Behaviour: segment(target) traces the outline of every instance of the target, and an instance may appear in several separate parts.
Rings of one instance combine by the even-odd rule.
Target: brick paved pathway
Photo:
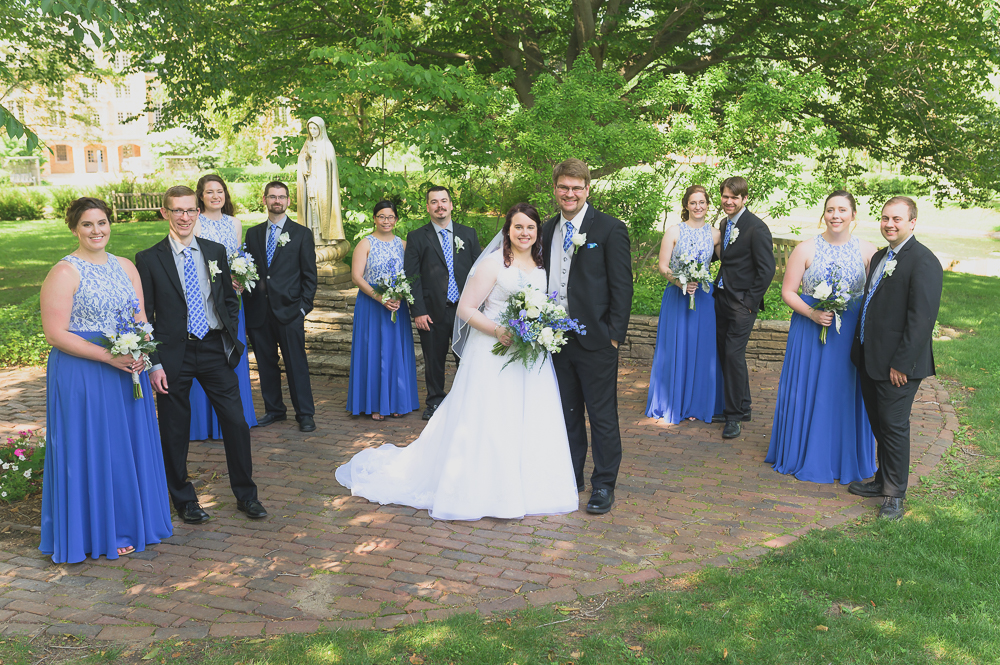
[[[255,474],[269,519],[252,523],[237,512],[226,479],[222,445],[212,442],[191,445],[190,470],[205,481],[199,496],[214,520],[193,528],[175,520],[175,536],[145,552],[111,562],[103,558],[72,565],[53,565],[32,548],[9,548],[0,533],[0,633],[75,634],[109,640],[238,636],[313,631],[321,627],[385,627],[471,611],[487,613],[549,603],[564,603],[613,591],[631,583],[676,575],[753,556],[788,543],[811,529],[835,526],[873,510],[877,502],[850,496],[842,486],[808,484],[780,475],[764,464],[778,373],[771,369],[751,373],[756,417],[738,440],[722,441],[721,426],[687,422],[674,427],[644,418],[649,366],[625,366],[620,371],[621,415],[625,452],[613,512],[595,517],[582,511],[563,517],[435,523],[425,512],[397,506],[380,507],[348,495],[334,480],[334,469],[365,446],[413,441],[423,425],[418,413],[378,423],[345,415],[346,380],[314,376],[319,431],[306,436],[289,421],[253,431]],[[913,411],[913,474],[925,474],[951,443],[957,421],[942,384],[930,379],[922,385]],[[0,433],[44,424],[44,375],[41,369],[0,371]]]

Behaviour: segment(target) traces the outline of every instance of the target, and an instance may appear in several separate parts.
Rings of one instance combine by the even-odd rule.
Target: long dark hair
[[[222,209],[222,214],[230,216],[234,215],[235,209],[227,186],[221,176],[214,174],[207,174],[199,179],[197,184],[196,193],[198,206],[203,213],[206,209],[203,198],[204,190],[209,182],[218,182],[222,187],[224,191],[225,199]]]
[[[526,215],[536,223],[536,238],[531,250],[532,258],[537,266],[543,266],[542,251],[542,235],[541,228],[542,224],[537,209],[528,203],[519,203],[511,207],[507,214],[503,230],[503,246],[504,266],[510,267],[512,259],[512,251],[510,237],[510,231],[513,217],[519,213]]]

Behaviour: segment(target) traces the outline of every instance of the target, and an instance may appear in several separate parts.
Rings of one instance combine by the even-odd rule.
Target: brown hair
[[[81,197],[71,202],[66,210],[65,218],[68,228],[74,232],[84,212],[93,209],[98,209],[102,211],[110,222],[112,214],[110,209],[106,202],[101,199],[90,197]]]
[[[682,208],[680,215],[682,221],[687,221],[689,218],[689,212],[686,207],[692,195],[699,192],[703,193],[706,199],[706,204],[711,205],[711,199],[705,187],[701,185],[692,185],[687,188],[682,199]]]
[[[453,199],[452,193],[448,187],[436,185],[430,187],[427,191],[425,197],[425,202],[429,200],[430,193],[443,191],[447,194],[449,199]]]
[[[905,196],[894,196],[887,201],[883,206],[883,212],[886,207],[900,203],[904,203],[908,206],[909,220],[916,219],[918,215],[917,204],[912,198]]]
[[[524,202],[513,205],[506,215],[506,219],[503,228],[503,248],[504,266],[510,267],[512,259],[512,251],[510,237],[510,230],[514,216],[519,213],[526,215],[536,223],[536,238],[531,250],[532,258],[537,266],[543,266],[542,251],[542,239],[540,215],[535,207]]]
[[[285,190],[286,196],[290,196],[290,191],[287,185],[280,181],[275,180],[267,183],[264,187],[263,193],[263,197],[266,198],[270,190],[274,188],[281,188]]]
[[[560,177],[564,176],[581,179],[585,182],[585,186],[589,187],[591,183],[591,179],[590,170],[586,163],[578,159],[570,158],[556,165],[553,170],[553,185],[557,184]]]
[[[200,178],[197,184],[197,189],[196,193],[199,207],[202,211],[206,210],[203,198],[204,190],[209,182],[217,182],[222,186],[225,196],[225,201],[222,208],[222,214],[232,216],[235,210],[228,188],[223,180],[219,175],[213,174],[209,174]]]
[[[853,195],[846,190],[835,190],[826,197],[823,207],[823,212],[820,218],[820,226],[824,225],[825,217],[825,210],[830,200],[836,197],[842,197],[848,199],[852,211],[856,216],[857,210],[856,200]]]
[[[184,185],[177,185],[167,189],[163,197],[162,206],[164,209],[168,209],[173,199],[191,196],[197,197],[196,192],[190,188]]]
[[[720,195],[724,194],[724,189],[729,189],[732,194],[741,197],[749,197],[749,190],[747,181],[743,177],[735,176],[724,180],[720,186]]]

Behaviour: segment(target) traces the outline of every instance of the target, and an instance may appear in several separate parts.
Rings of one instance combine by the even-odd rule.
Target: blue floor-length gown
[[[196,378],[192,383],[189,399],[191,406],[190,440],[218,439],[222,438],[219,420],[206,394]],[[244,309],[241,302],[238,318],[238,338],[244,345],[244,350],[241,360],[234,370],[237,374],[244,415],[248,426],[255,427],[257,423],[253,402],[252,386],[249,373],[249,367]],[[201,227],[199,237],[218,242],[226,246],[227,254],[231,255],[238,249],[240,244],[233,231],[233,217],[224,214],[221,220],[212,220],[201,214],[199,218]]]
[[[77,563],[89,556],[118,559],[117,548],[133,546],[137,552],[172,535],[170,509],[153,390],[145,371],[139,376],[144,398],[134,399],[132,376],[106,363],[82,358],[53,349],[49,356],[47,368],[46,456],[43,485],[40,550],[57,563]],[[90,341],[115,328],[115,315],[137,298],[130,280],[116,258],[109,254],[105,265],[95,265],[71,255],[63,258],[78,269],[82,278],[74,299],[68,330]]]
[[[354,415],[379,413],[383,415],[408,413],[419,408],[420,404],[417,390],[415,353],[412,330],[407,303],[403,301],[398,309],[396,322],[391,322],[391,313],[374,299],[359,291],[354,309],[347,411]],[[396,237],[388,243],[369,235],[370,249],[363,278],[373,286],[380,277],[395,274],[403,269],[403,245],[400,238]]]
[[[723,412],[723,387],[716,346],[716,323],[714,301],[711,292],[705,293],[700,286],[695,294],[695,310],[689,309],[690,297],[675,285],[668,285],[662,299],[647,402],[646,415],[652,418],[661,418],[674,425],[689,417],[711,422],[713,414]],[[695,257],[706,265],[711,261],[713,247],[712,228],[707,224],[696,230],[683,222],[679,225],[679,237],[670,259],[670,268],[676,272],[681,269],[681,256]]]
[[[817,286],[835,272],[850,285],[851,298],[848,310],[841,314],[841,329],[839,333],[832,324],[827,332],[827,344],[820,344],[821,325],[797,313],[792,314],[785,357],[780,377],[770,443],[766,459],[779,473],[794,475],[799,480],[821,483],[831,483],[838,479],[841,484],[872,477],[876,470],[876,444],[862,399],[857,371],[850,359],[850,351],[858,319],[865,278],[865,268],[858,239],[853,237],[845,245],[831,245],[821,236],[817,236],[814,257],[802,280],[803,300],[811,306],[818,301],[812,296]]]

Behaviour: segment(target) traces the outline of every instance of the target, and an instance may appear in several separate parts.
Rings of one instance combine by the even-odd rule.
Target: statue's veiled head
[[[317,116],[314,116],[307,121],[307,133],[309,137],[307,140],[314,141],[328,141],[325,123],[323,119]]]

